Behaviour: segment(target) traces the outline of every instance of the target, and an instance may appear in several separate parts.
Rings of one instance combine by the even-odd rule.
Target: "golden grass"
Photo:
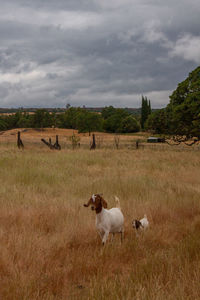
[[[45,148],[36,148],[20,151],[13,146],[3,144],[0,148],[0,254],[0,299],[10,300],[33,299],[60,299],[127,299],[152,300],[173,299],[199,299],[200,291],[200,178],[200,163],[198,151],[180,152],[175,151],[129,150],[73,150],[51,151]],[[110,207],[115,206],[114,195],[119,196],[125,219],[125,242],[120,245],[120,238],[116,237],[113,243],[108,242],[103,249],[94,225],[95,219],[94,212],[82,206],[93,193],[103,193]],[[145,212],[149,216],[151,228],[137,239],[131,226],[132,219],[142,217]]]
[[[17,134],[20,130],[22,140],[26,149],[30,150],[31,149],[36,148],[36,150],[39,148],[44,150],[47,146],[42,143],[41,140],[42,138],[47,140],[48,142],[50,137],[54,145],[57,134],[59,137],[59,142],[62,149],[72,149],[72,145],[70,137],[74,135],[80,138],[80,149],[89,149],[91,145],[92,141],[92,134],[90,137],[88,133],[80,133],[76,130],[71,129],[53,128],[36,129],[32,128],[16,128],[9,130],[0,132],[0,148],[6,146],[5,151],[8,147],[13,149],[16,147],[17,139]],[[119,149],[136,149],[136,141],[140,140],[139,146],[140,148],[151,149],[161,151],[165,150],[172,151],[187,151],[200,150],[200,143],[197,143],[191,147],[188,146],[183,143],[177,146],[175,145],[171,146],[166,143],[159,143],[157,144],[147,143],[147,138],[150,134],[142,131],[137,133],[129,134],[121,134],[117,135],[119,139]],[[96,142],[97,149],[116,149],[115,139],[116,135],[108,133],[100,132],[95,132]]]
[[[16,145],[17,139],[17,132],[20,131],[21,133],[21,137],[26,148],[30,149],[34,146],[36,146],[44,149],[46,147],[41,141],[41,137],[48,141],[50,137],[54,144],[56,135],[60,136],[59,137],[59,141],[61,145],[62,149],[68,149],[72,148],[70,138],[73,134],[79,137],[80,139],[81,148],[90,148],[90,144],[92,141],[92,137],[87,133],[80,133],[76,130],[70,129],[52,128],[36,129],[29,128],[25,129],[21,128],[20,129],[16,128],[17,129],[8,130],[0,133],[0,143],[6,144],[10,146],[11,145]],[[114,135],[112,134],[100,132],[95,132],[97,148],[103,148],[107,147],[112,148],[116,148],[114,140]],[[120,135],[119,138],[120,139],[119,144],[121,146],[134,146],[137,139],[143,140],[147,139],[146,138],[144,133],[137,133],[132,135]]]

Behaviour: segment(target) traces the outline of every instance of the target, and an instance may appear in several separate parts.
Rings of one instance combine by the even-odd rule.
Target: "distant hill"
[[[20,111],[21,112],[34,112],[38,110],[39,109],[44,109],[49,112],[63,112],[67,109],[61,108],[26,108],[20,107],[22,108],[0,108],[0,114],[7,113],[7,114],[10,113],[15,113]]]
[[[124,109],[132,114],[136,115],[140,115],[141,113],[141,108],[122,108]],[[103,112],[101,111],[105,108],[103,107],[83,107],[87,110],[93,112]]]

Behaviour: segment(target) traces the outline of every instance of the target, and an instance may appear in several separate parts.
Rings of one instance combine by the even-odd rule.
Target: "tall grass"
[[[19,151],[11,147],[0,148],[0,154],[0,260],[0,299],[20,300],[25,299],[60,299],[155,299],[199,299],[200,289],[200,163],[198,152],[188,152],[140,150],[104,150],[90,151],[84,150],[55,152],[41,149],[30,149],[26,151]],[[125,240],[121,246],[120,238],[116,236],[113,243],[108,242],[103,249],[94,225],[95,214],[82,206],[93,193],[103,193],[110,207],[115,206],[114,195],[118,195],[125,218]],[[150,219],[150,229],[137,239],[131,225],[132,219],[142,217],[145,212]]]

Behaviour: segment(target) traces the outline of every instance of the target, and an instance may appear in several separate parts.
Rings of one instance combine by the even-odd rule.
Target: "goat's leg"
[[[121,233],[120,231],[121,235],[121,244],[123,242],[124,238],[124,231],[123,227]]]
[[[103,232],[99,230],[98,229],[98,233],[102,241],[103,236]]]
[[[112,241],[113,243],[113,241],[115,234],[116,233],[112,233],[111,243]]]
[[[109,231],[106,231],[104,234],[104,235],[102,239],[102,244],[104,245],[105,244],[107,239],[109,235]]]
[[[138,233],[139,229],[135,229],[136,234],[136,238],[140,237],[139,236],[139,231]]]

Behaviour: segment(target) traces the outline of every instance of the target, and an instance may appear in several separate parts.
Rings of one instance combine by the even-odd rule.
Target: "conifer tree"
[[[151,113],[151,105],[150,100],[147,99],[147,97],[144,97],[142,94],[142,99],[141,114],[141,128],[144,129],[144,125],[148,117]]]

